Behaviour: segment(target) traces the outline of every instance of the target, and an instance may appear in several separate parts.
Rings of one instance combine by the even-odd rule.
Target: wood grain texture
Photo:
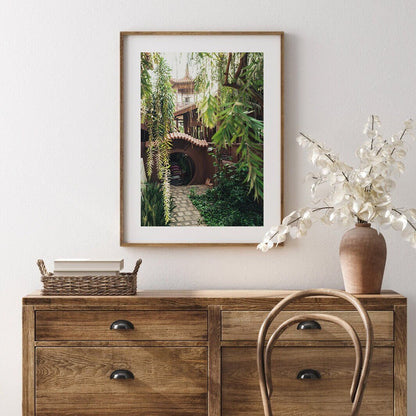
[[[49,340],[45,341],[35,341],[34,343],[35,347],[75,347],[79,346],[104,347],[116,346],[121,347],[149,347],[153,346],[160,347],[175,347],[179,346],[188,347],[208,347],[208,341],[195,341],[171,340],[167,341],[153,340],[138,341],[134,340],[119,340],[89,341],[84,340],[70,341],[54,341]]]
[[[154,291],[140,291],[134,296],[111,296],[105,297],[95,296],[75,297],[43,296],[38,292],[25,297],[22,302],[26,305],[36,305],[36,309],[78,309],[101,310],[105,309],[120,310],[189,309],[202,309],[206,310],[209,305],[222,305],[222,310],[269,310],[285,297],[294,292],[289,290],[215,290],[179,291],[158,290]],[[295,302],[289,306],[287,310],[318,310],[322,311],[341,310],[353,310],[352,306],[335,298],[323,297],[314,297]],[[384,291],[379,295],[362,295],[356,296],[368,310],[394,310],[394,305],[406,305],[406,298],[392,291]]]
[[[330,415],[350,416],[351,402],[349,398],[349,391],[354,370],[355,357],[353,348],[281,348],[277,347],[273,353],[272,368],[274,391],[272,398],[273,411],[278,415],[299,416],[303,415],[314,416]],[[258,383],[255,348],[223,348],[222,353],[223,378],[222,397],[222,416],[263,416],[263,410]],[[360,413],[367,416],[393,416],[393,348],[375,348],[371,370]],[[315,369],[322,375],[320,380],[297,380],[296,376],[301,369]]]
[[[280,221],[281,223],[285,215],[284,201],[284,197],[285,171],[285,156],[284,152],[285,134],[285,115],[284,110],[285,90],[284,85],[285,63],[285,43],[284,32],[279,33],[281,37],[280,72],[280,87],[281,91],[280,98],[280,112],[281,132],[280,155],[280,173],[281,177],[280,190]],[[283,243],[277,246],[279,247],[285,243]]]
[[[394,360],[395,364],[394,369],[394,404],[395,416],[407,416],[407,310],[406,306],[397,306],[395,309],[395,341]]]
[[[31,306],[23,306],[22,315],[22,324],[23,322],[22,330],[23,340],[22,349],[23,353],[22,360],[22,373],[23,377],[22,392],[22,416],[35,416],[35,357],[34,359],[35,318],[34,308]]]
[[[207,311],[202,311],[36,311],[36,340],[117,340],[121,341],[130,340],[207,340]],[[117,320],[127,320],[135,326],[133,330],[110,330],[110,325]]]
[[[256,366],[256,340],[221,340],[221,313],[236,312],[262,314],[293,291],[141,291],[136,296],[104,297],[61,297],[41,296],[38,292],[23,299],[23,416],[35,416],[35,370],[37,375],[36,382],[37,416],[178,416],[205,415],[216,416],[263,415]],[[348,394],[352,376],[354,356],[350,341],[343,339],[287,339],[278,342],[281,355],[273,355],[273,364],[284,360],[282,386],[289,390],[280,397],[280,388],[277,383],[273,400],[279,407],[279,413],[289,416],[312,415],[344,416],[340,390]],[[379,317],[394,310],[394,337],[375,340],[375,354],[362,409],[363,416],[392,416],[406,416],[406,298],[392,291],[385,291],[381,294],[357,296],[368,310],[384,312],[373,316],[375,326],[379,325]],[[293,384],[291,377],[300,364],[304,366],[320,365],[325,376],[319,385],[325,387],[325,400],[323,406],[307,392],[308,412],[301,393],[309,384]],[[114,335],[119,338],[109,338],[108,328],[113,318],[120,319],[130,317],[139,330],[141,324],[149,325],[147,334],[156,332],[163,338],[168,334],[171,339],[129,339],[130,335]],[[350,308],[345,302],[329,298],[314,297],[291,305],[290,311],[339,311],[349,314]],[[79,330],[78,339],[50,339],[60,333],[75,330],[85,317],[94,317],[93,327],[102,329],[103,339],[90,340],[98,333],[88,334],[89,329]],[[107,385],[110,368],[114,365],[129,367],[137,375],[133,383]],[[35,340],[35,312],[40,316],[38,337],[48,338]],[[180,327],[180,333],[191,332],[193,338],[185,339],[170,328]],[[234,320],[242,331],[245,324]],[[236,330],[228,325],[228,335]],[[386,333],[386,320],[381,333]],[[291,362],[298,366],[289,368]],[[194,316],[189,322],[186,316]]]
[[[72,347],[68,348],[52,347],[40,347],[36,353],[36,416],[87,415],[109,415],[120,414],[132,416],[171,415],[207,415],[207,348],[162,347],[121,348],[117,347]],[[110,375],[116,369],[126,369],[134,373],[134,380],[111,380]]]
[[[350,340],[306,340],[302,341],[298,340],[279,340],[278,345],[280,347],[295,347],[299,346],[308,347],[353,347],[353,342]],[[232,341],[221,341],[221,347],[254,347],[257,345],[257,341],[252,340],[250,341],[230,340]],[[384,341],[377,341],[373,342],[373,347],[389,347],[393,348],[395,344],[393,340],[388,340]]]
[[[212,36],[235,35],[251,35],[249,36],[279,35],[281,36],[285,33],[281,31],[122,31],[120,33],[121,37],[126,36],[134,35],[151,36],[160,36],[167,35],[165,36],[180,35],[203,36]]]
[[[373,347],[373,326],[367,311],[356,297],[347,292],[326,288],[328,289],[311,289],[298,291],[289,296],[275,306],[266,317],[259,332],[257,346],[257,366],[259,373],[259,382],[265,416],[272,416],[271,398],[272,394],[272,375],[271,361],[273,350],[280,336],[287,328],[299,324],[298,328],[316,327],[322,329],[317,322],[330,322],[341,326],[349,335],[354,344],[355,360],[354,373],[350,391],[351,404],[351,416],[358,416],[369,373]],[[355,330],[347,321],[340,317],[324,313],[305,313],[291,317],[279,325],[266,344],[267,333],[270,326],[278,315],[290,304],[296,300],[321,295],[329,296],[345,300],[354,307],[362,319],[365,331],[365,346],[363,354],[361,343]],[[316,370],[302,370],[297,377],[303,379],[300,373],[305,372],[313,375]],[[320,379],[320,374],[316,373],[318,377],[312,377]]]
[[[280,94],[280,114],[276,115],[280,118],[280,161],[281,165],[280,192],[280,199],[281,219],[284,211],[284,194],[283,190],[284,182],[283,174],[284,170],[284,156],[283,152],[284,132],[284,110],[283,102],[284,98],[283,94],[284,74],[283,56],[284,52],[284,32],[280,31],[124,31],[120,33],[120,246],[125,247],[145,246],[156,247],[162,246],[179,247],[193,247],[197,246],[201,247],[218,246],[251,246],[255,249],[256,243],[155,243],[135,243],[127,242],[125,238],[124,227],[124,176],[125,172],[124,165],[124,144],[125,140],[124,121],[124,83],[123,85],[125,59],[124,46],[125,40],[130,36],[228,36],[274,36],[280,39],[280,67],[278,71],[281,89]]]
[[[256,340],[258,335],[259,329],[269,311],[224,311],[222,314],[222,340]],[[335,324],[328,322],[319,322],[321,326],[322,330],[297,330],[295,326],[291,328],[281,336],[281,340],[300,340],[304,341],[319,340],[350,340],[349,336],[342,328]],[[377,340],[393,340],[393,323],[394,313],[391,311],[370,311],[369,313],[374,329],[374,338]],[[357,331],[357,333],[362,340],[365,340],[365,332],[363,324],[358,312],[348,311],[333,311],[325,313],[339,317],[350,323]],[[269,331],[271,333],[284,321],[296,315],[302,314],[302,311],[290,312],[281,312],[272,325]]]
[[[120,246],[122,246],[125,240],[124,235],[124,39],[125,33],[121,32],[120,35],[120,62],[119,66],[120,74],[120,106],[119,110],[120,124],[119,132],[120,136],[120,153],[119,157],[120,167],[120,193],[119,197],[120,209]]]
[[[208,325],[209,337],[209,367],[208,390],[208,416],[221,416],[221,338],[221,306],[210,306],[208,309],[208,319],[209,327]]]

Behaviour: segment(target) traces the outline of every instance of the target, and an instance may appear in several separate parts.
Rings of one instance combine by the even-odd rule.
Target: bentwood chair
[[[350,393],[350,398],[352,403],[351,412],[351,416],[358,416],[369,372],[373,346],[373,331],[371,321],[367,312],[359,300],[355,297],[343,291],[328,289],[313,289],[293,293],[282,300],[273,308],[264,321],[259,332],[257,344],[257,362],[261,394],[265,416],[273,416],[271,404],[271,398],[273,393],[273,389],[271,369],[271,359],[274,346],[284,331],[293,325],[301,322],[310,321],[325,321],[334,323],[344,328],[351,338],[355,349],[355,366]],[[331,296],[341,298],[352,304],[359,313],[364,325],[366,341],[364,356],[363,360],[361,343],[354,328],[346,321],[336,316],[327,314],[317,313],[306,313],[294,316],[281,323],[277,329],[271,335],[267,343],[266,342],[268,331],[272,323],[281,311],[290,303],[299,299],[313,296]]]

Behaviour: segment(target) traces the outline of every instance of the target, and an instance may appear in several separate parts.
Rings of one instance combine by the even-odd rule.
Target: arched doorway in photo
[[[189,184],[193,178],[195,173],[195,164],[191,157],[188,154],[180,152],[174,152],[170,154],[170,163],[171,177],[170,181],[171,185],[176,186],[184,186]]]
[[[208,153],[208,142],[203,139],[198,139],[188,134],[180,132],[169,133],[168,137],[171,141],[172,145],[170,155],[171,185],[176,186],[195,185],[204,184],[207,180],[212,178],[213,172],[213,161]]]

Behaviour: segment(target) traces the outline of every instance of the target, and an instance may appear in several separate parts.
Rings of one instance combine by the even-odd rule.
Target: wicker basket
[[[130,273],[121,273],[116,276],[69,276],[56,276],[52,273],[48,273],[43,260],[38,260],[37,263],[41,273],[41,280],[43,284],[42,295],[65,296],[108,296],[131,295],[135,295],[137,288],[137,273],[143,260],[139,259],[136,263],[134,270]]]

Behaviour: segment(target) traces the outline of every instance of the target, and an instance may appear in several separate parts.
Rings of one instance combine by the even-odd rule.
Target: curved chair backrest
[[[354,346],[356,360],[354,374],[350,391],[350,396],[352,404],[351,412],[351,416],[358,416],[361,403],[368,376],[372,354],[373,344],[373,331],[371,321],[366,310],[357,298],[343,291],[328,289],[312,289],[308,290],[295,292],[282,300],[273,308],[264,321],[259,332],[257,344],[257,363],[259,375],[260,388],[265,416],[273,416],[271,405],[271,397],[273,393],[273,389],[271,369],[271,358],[273,347],[283,332],[294,324],[304,321],[310,320],[325,321],[334,323],[345,329],[350,336]],[[346,321],[336,316],[327,314],[315,313],[306,313],[297,315],[286,320],[273,332],[266,345],[266,339],[270,326],[279,313],[290,303],[298,299],[313,296],[329,296],[341,298],[352,304],[359,313],[364,325],[366,336],[365,354],[363,361],[361,343],[354,328]]]

